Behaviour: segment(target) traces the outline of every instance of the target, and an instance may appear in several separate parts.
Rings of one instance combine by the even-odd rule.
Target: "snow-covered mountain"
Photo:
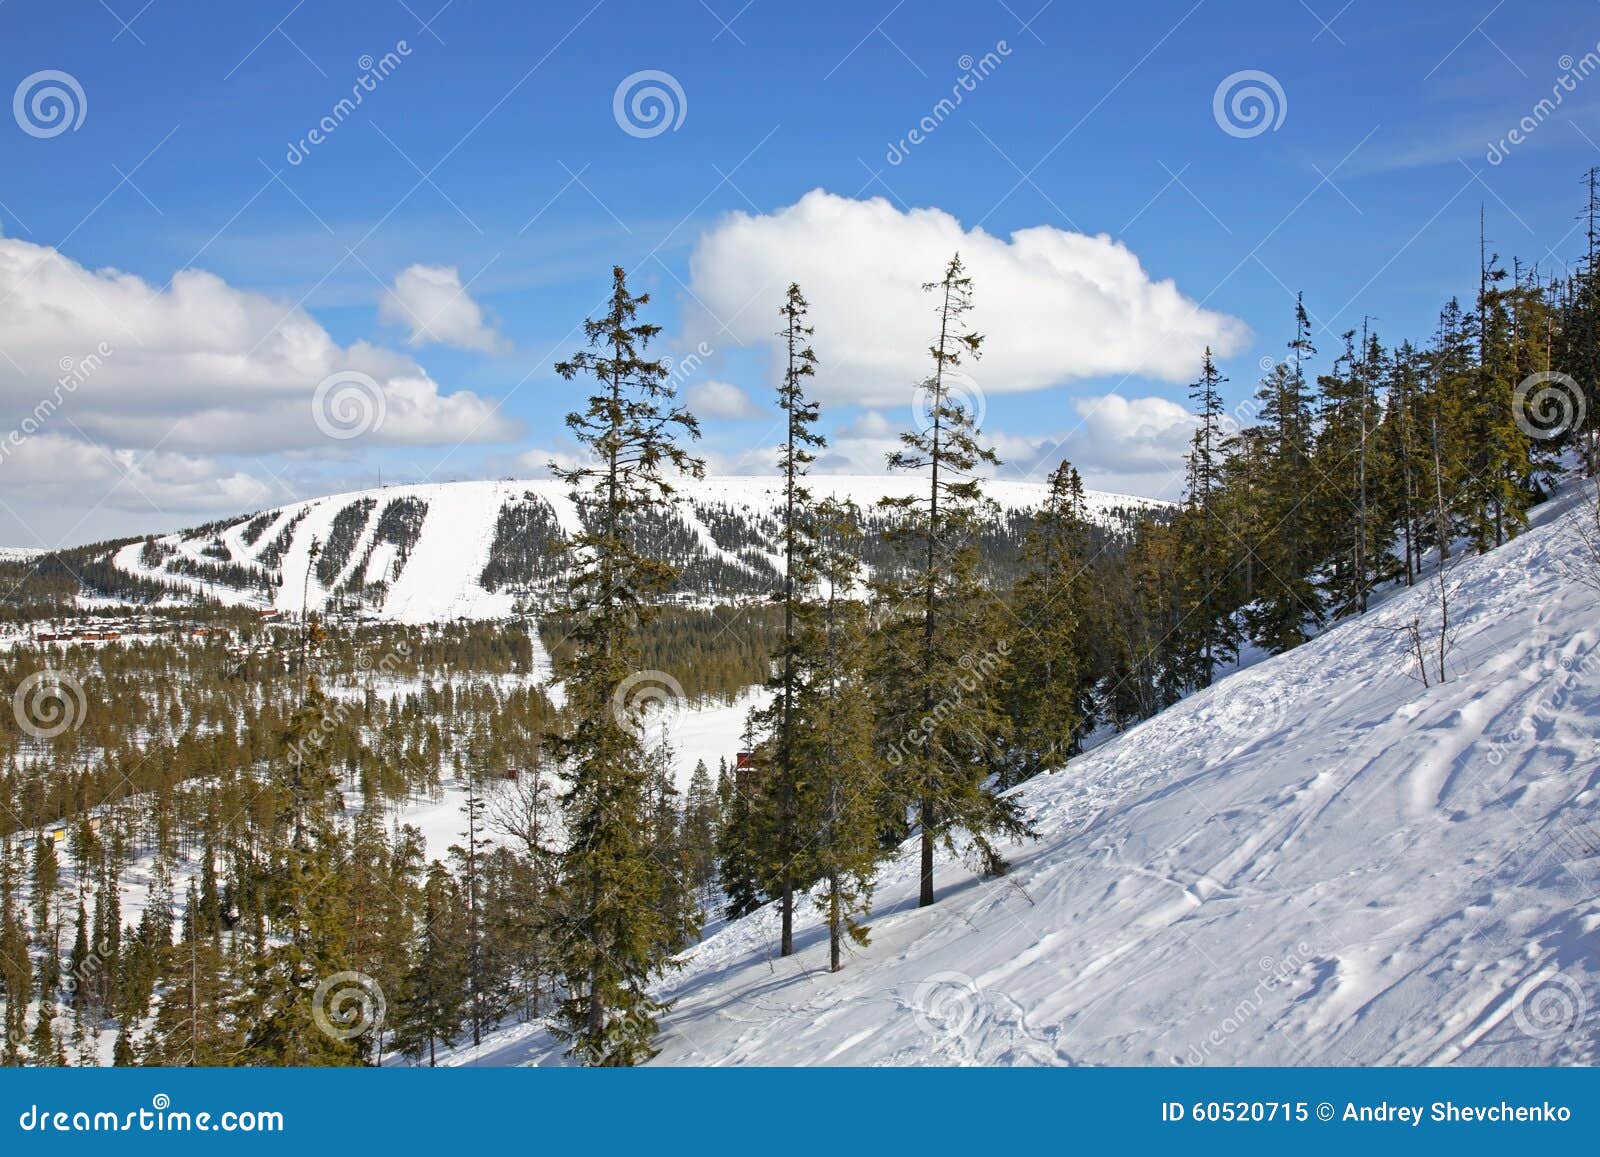
[[[561,575],[560,541],[580,526],[580,513],[565,483],[545,479],[459,482],[396,486],[319,498],[128,545],[114,553],[113,565],[129,576],[155,581],[179,594],[290,612],[342,604],[383,618],[416,623],[456,618],[496,619],[557,586]],[[684,481],[674,513],[658,517],[649,528],[658,551],[683,569],[680,589],[691,596],[729,597],[770,592],[776,579],[779,488],[776,478],[740,476]],[[912,476],[818,476],[809,482],[813,493],[855,501],[869,517],[868,551],[874,548],[870,510],[883,496],[910,493],[920,485]],[[995,481],[986,488],[1003,511],[994,530],[1000,539],[1016,538],[1016,519],[1037,506],[1046,491],[1043,483]],[[1110,527],[1160,503],[1138,497],[1092,492],[1086,496],[1092,517]]]
[[[1438,588],[1424,583],[1291,652],[1240,671],[1017,792],[1040,837],[1009,849],[1015,867],[1005,879],[983,880],[941,853],[938,904],[917,910],[917,857],[909,844],[880,876],[870,947],[850,953],[843,973],[826,972],[826,943],[811,904],[799,904],[798,955],[778,958],[776,914],[770,907],[715,931],[661,989],[674,1006],[664,1019],[660,1064],[1596,1064],[1600,1047],[1600,592],[1572,579],[1579,516],[1569,498],[1540,508],[1533,531],[1489,555],[1454,562],[1446,577],[1452,633],[1446,682],[1423,686],[1406,645],[1412,620],[1435,646]],[[452,1063],[550,1064],[562,1050],[534,1026],[518,1026],[452,1056]]]

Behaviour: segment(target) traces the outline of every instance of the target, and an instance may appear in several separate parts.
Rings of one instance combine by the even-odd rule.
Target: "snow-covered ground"
[[[845,971],[830,975],[817,916],[802,904],[796,957],[777,957],[775,913],[769,908],[711,934],[660,989],[669,1000],[658,1064],[1596,1064],[1600,1054],[1600,594],[1567,575],[1576,515],[1570,498],[1540,509],[1533,531],[1491,555],[1459,561],[1448,573],[1455,638],[1447,683],[1424,688],[1396,628],[1417,615],[1431,637],[1438,618],[1431,589],[1418,586],[1288,654],[1252,665],[1018,791],[1039,838],[1012,848],[1013,872],[988,882],[941,854],[937,905],[915,909],[915,864],[907,849],[881,873],[871,947],[849,953]],[[451,1056],[451,1063],[556,1064],[561,1048],[525,1024]]]

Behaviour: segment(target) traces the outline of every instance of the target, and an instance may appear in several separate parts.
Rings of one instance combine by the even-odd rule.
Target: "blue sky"
[[[1086,5],[1030,0],[782,5],[770,0],[510,4],[398,0],[188,4],[165,0],[0,2],[0,91],[23,102],[0,123],[0,380],[12,433],[0,458],[0,544],[42,546],[159,529],[373,482],[526,474],[567,451],[560,425],[577,392],[552,371],[604,294],[614,262],[648,292],[687,396],[705,411],[705,452],[716,470],[766,470],[772,433],[770,331],[788,268],[814,277],[820,390],[838,446],[828,468],[872,470],[909,409],[919,352],[915,299],[878,282],[936,278],[945,237],[971,248],[992,351],[971,373],[991,432],[1016,473],[1035,475],[1067,453],[1098,488],[1173,495],[1192,346],[1218,338],[1234,402],[1289,339],[1294,291],[1304,289],[1326,363],[1343,331],[1370,315],[1386,339],[1425,339],[1445,298],[1473,287],[1480,205],[1495,249],[1552,270],[1580,255],[1581,175],[1600,158],[1600,77],[1580,75],[1600,42],[1600,4],[1297,2]],[[319,382],[351,372],[378,384],[386,417],[355,437],[331,437],[310,418]],[[613,105],[623,79],[647,70],[671,77],[672,126],[621,124]],[[1268,75],[1271,126],[1217,119],[1218,85],[1242,71]],[[73,128],[27,106],[46,69],[72,78]],[[335,112],[366,75],[360,106]],[[83,377],[63,394],[58,368]]]

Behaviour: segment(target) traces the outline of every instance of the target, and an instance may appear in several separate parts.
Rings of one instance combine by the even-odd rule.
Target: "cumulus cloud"
[[[1067,436],[1067,454],[1080,469],[1112,470],[1123,474],[1180,471],[1197,419],[1181,405],[1158,396],[1130,399],[1114,394],[1076,400],[1073,406],[1081,421]]]
[[[1226,314],[1200,307],[1169,280],[1154,280],[1129,248],[1105,235],[1092,236],[1045,226],[1018,230],[1007,240],[963,225],[941,209],[901,211],[882,198],[855,200],[818,190],[771,214],[733,213],[702,235],[691,258],[691,290],[711,316],[692,317],[690,338],[726,329],[750,345],[773,342],[768,308],[755,308],[797,280],[810,300],[821,367],[814,392],[828,400],[884,405],[900,402],[927,372],[927,348],[934,336],[933,301],[919,286],[940,276],[951,254],[959,250],[975,285],[974,329],[986,336],[983,359],[968,368],[986,394],[1028,392],[1079,379],[1123,373],[1176,382],[1191,378],[1208,343],[1220,357],[1240,350],[1249,338],[1247,326]]]
[[[409,345],[416,346],[432,343],[491,353],[505,352],[511,346],[486,319],[482,309],[468,294],[455,267],[414,264],[402,271],[380,301],[379,318],[385,322],[410,328]]]
[[[32,500],[28,505],[73,505],[91,490],[96,505],[110,510],[152,514],[191,514],[218,510],[245,511],[269,503],[271,487],[246,473],[226,470],[214,458],[165,452],[152,453],[105,448],[56,434],[46,433],[5,446],[0,475],[12,490],[24,488]],[[70,532],[70,528],[56,519],[34,526],[35,535]]]
[[[685,403],[690,411],[700,418],[745,419],[761,417],[763,413],[743,389],[731,383],[713,380],[690,385],[685,392]]]
[[[881,439],[889,437],[895,433],[895,427],[883,413],[875,410],[865,410],[852,421],[838,428],[836,436],[844,438],[858,438]]]
[[[340,371],[367,376],[384,401],[385,419],[363,436],[363,445],[433,445],[510,440],[520,432],[486,400],[469,391],[444,392],[411,357],[363,341],[341,347],[304,309],[232,286],[213,274],[182,270],[164,288],[115,269],[91,271],[52,248],[0,236],[0,398],[14,415],[42,413],[38,422],[55,435],[73,434],[115,449],[151,449],[204,454],[338,449],[318,423],[312,402],[319,382]]]
[[[1183,462],[1196,421],[1182,406],[1161,397],[1126,398],[1116,393],[1074,400],[1075,422],[1054,430],[1017,432],[994,424],[984,430],[983,440],[995,449],[1001,461],[999,476],[1042,481],[1063,458],[1074,462],[1091,488],[1161,498],[1175,498],[1181,485]],[[901,447],[893,415],[868,410],[850,422],[834,429],[814,468],[820,473],[876,474],[884,472],[886,454]]]

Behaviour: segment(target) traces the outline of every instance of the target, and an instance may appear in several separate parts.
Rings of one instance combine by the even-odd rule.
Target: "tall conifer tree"
[[[660,328],[636,317],[650,297],[629,292],[624,271],[616,267],[607,312],[584,325],[588,348],[556,366],[563,378],[590,377],[598,386],[583,409],[568,415],[567,425],[591,458],[558,474],[573,487],[584,513],[585,528],[568,540],[574,650],[562,730],[554,745],[570,780],[564,802],[567,832],[555,939],[568,992],[558,1008],[558,1030],[578,1057],[591,1064],[630,1065],[650,1058],[661,1005],[646,989],[689,941],[697,928],[697,910],[688,889],[651,852],[648,806],[648,761],[638,709],[628,698],[628,681],[639,670],[638,626],[649,619],[676,572],[669,564],[649,556],[639,543],[639,524],[670,501],[674,492],[669,472],[703,474],[703,466],[679,442],[699,435],[696,419],[676,403],[665,365],[645,354]]]
[[[890,609],[879,634],[882,647],[878,677],[881,731],[903,802],[916,814],[920,844],[919,906],[934,903],[934,853],[938,842],[953,848],[955,831],[967,831],[986,873],[999,874],[1006,864],[990,838],[997,834],[1019,834],[1025,829],[1014,802],[988,792],[983,783],[1004,723],[997,703],[998,679],[983,660],[997,647],[991,632],[990,593],[979,578],[973,534],[979,511],[988,507],[976,469],[998,463],[997,455],[980,441],[974,398],[962,395],[959,367],[979,356],[983,338],[968,327],[973,287],[958,253],[949,261],[941,278],[922,287],[937,298],[938,335],[929,348],[933,369],[921,385],[920,428],[901,434],[902,448],[888,455],[890,469],[926,473],[925,492],[883,499],[881,505],[899,518],[889,537],[902,551],[903,569],[879,583],[879,596]]]

